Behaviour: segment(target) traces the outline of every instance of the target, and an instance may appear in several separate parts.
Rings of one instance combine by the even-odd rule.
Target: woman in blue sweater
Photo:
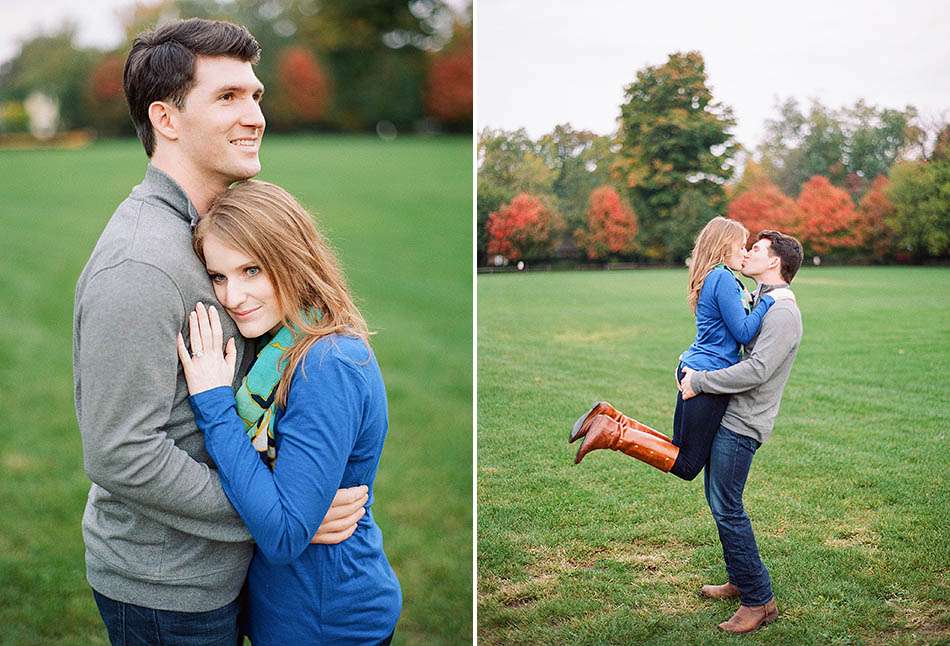
[[[687,300],[696,318],[696,339],[681,356],[676,373],[677,383],[682,379],[684,366],[697,370],[716,370],[733,365],[739,361],[740,346],[749,342],[757,334],[763,318],[775,299],[791,297],[790,290],[775,290],[761,297],[755,308],[747,312],[749,295],[733,272],[741,270],[746,255],[745,246],[749,231],[737,221],[716,217],[709,222],[699,234],[692,253]],[[729,402],[729,395],[700,394],[685,401],[678,392],[674,417],[672,439],[637,421],[622,414],[606,402],[598,402],[577,421],[570,436],[570,443],[582,437],[584,441],[576,454],[575,463],[579,463],[589,451],[606,448],[618,450],[686,480],[693,480],[707,463],[712,442]]]
[[[257,543],[248,574],[244,628],[255,646],[302,644],[378,644],[390,641],[401,609],[401,588],[384,552],[381,533],[372,516],[373,484],[388,427],[386,394],[379,368],[368,342],[367,326],[353,302],[331,250],[317,231],[308,213],[286,191],[265,182],[249,181],[230,188],[199,221],[194,233],[194,248],[206,266],[218,300],[246,338],[267,341],[236,395],[230,387],[235,368],[234,338],[223,342],[218,309],[199,304],[189,321],[190,353],[179,335],[179,350],[198,427],[204,432],[206,448],[219,469],[222,487]],[[369,487],[366,512],[349,538],[335,546],[310,543],[338,488],[363,484]]]

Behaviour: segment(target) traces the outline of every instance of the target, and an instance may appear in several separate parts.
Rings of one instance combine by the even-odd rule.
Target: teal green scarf
[[[278,384],[286,366],[284,354],[293,343],[293,333],[288,327],[282,327],[259,353],[250,371],[244,379],[236,394],[237,411],[245,426],[247,434],[256,450],[261,453],[262,459],[272,470],[276,461],[276,448],[274,439],[275,397]]]

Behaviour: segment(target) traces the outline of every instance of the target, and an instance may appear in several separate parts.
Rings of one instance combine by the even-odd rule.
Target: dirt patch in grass
[[[0,464],[5,469],[15,473],[22,473],[34,470],[38,467],[37,461],[21,453],[14,452],[3,455],[0,459]]]
[[[950,643],[950,606],[947,602],[934,600],[910,599],[899,597],[886,599],[887,605],[894,610],[894,622],[900,625],[884,635],[873,636],[869,638],[870,643],[892,643],[896,637],[905,637],[916,643],[918,639],[926,643]]]
[[[858,548],[873,553],[879,550],[880,537],[874,526],[877,519],[872,510],[856,510],[848,514],[835,525],[830,536],[823,541],[826,546],[836,548]]]
[[[572,344],[594,344],[633,339],[641,336],[648,330],[641,326],[625,326],[587,330],[581,329],[565,331],[554,336],[554,341],[558,343]]]
[[[585,545],[572,544],[556,548],[529,547],[526,551],[534,557],[533,563],[525,568],[526,578],[517,581],[499,580],[496,590],[485,595],[485,599],[493,599],[509,608],[523,608],[557,595],[560,582],[567,577],[588,573],[617,564],[627,568],[636,585],[648,588],[662,584],[677,591],[664,600],[664,608],[673,612],[686,612],[694,610],[700,605],[692,589],[697,583],[688,580],[689,560],[694,548],[677,544],[660,545],[637,542],[619,542],[611,545],[592,548]]]

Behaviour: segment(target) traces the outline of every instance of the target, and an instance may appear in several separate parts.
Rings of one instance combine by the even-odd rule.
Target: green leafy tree
[[[943,257],[950,255],[950,161],[944,160],[926,162],[899,162],[890,171],[890,184],[884,193],[893,205],[893,213],[886,223],[894,230],[898,249],[909,254],[914,260],[920,260],[928,256]]]
[[[77,47],[75,43],[76,25],[66,23],[58,32],[32,38],[23,43],[18,53],[0,68],[0,100],[24,101],[33,91],[43,92],[58,104],[60,129],[68,129],[83,126],[88,123],[85,114],[86,81],[98,57],[96,51]]]
[[[788,99],[776,106],[778,117],[766,121],[765,139],[758,148],[763,168],[773,181],[788,195],[797,196],[803,184],[816,174],[826,177],[836,186],[846,188],[856,201],[868,189],[875,177],[884,174],[908,150],[918,144],[924,132],[913,124],[918,112],[911,105],[902,110],[882,109],[859,100],[851,107],[833,110],[814,99],[806,115],[794,99]]]
[[[640,69],[634,82],[627,86],[621,110],[619,139],[621,147],[614,169],[623,186],[628,190],[632,204],[640,219],[640,242],[644,253],[648,258],[663,259],[671,257],[670,241],[688,236],[677,229],[693,230],[693,201],[697,195],[708,204],[710,212],[718,214],[724,210],[725,195],[723,185],[733,174],[733,159],[737,146],[730,131],[735,124],[731,109],[715,101],[708,86],[703,57],[699,52],[672,53],[665,64]],[[692,192],[688,209],[677,209],[687,192]]]
[[[690,188],[683,193],[678,204],[672,209],[663,232],[663,240],[667,249],[668,259],[679,263],[689,257],[695,244],[696,237],[708,221],[720,214],[712,207],[706,195],[698,189]]]
[[[410,129],[423,117],[427,70],[426,52],[441,49],[451,39],[453,23],[458,17],[449,5],[441,0],[372,0],[322,0],[318,3],[300,3],[294,18],[298,38],[312,45],[334,81],[335,95],[328,119],[337,126],[349,129],[373,129],[379,121],[390,121],[399,128]]]
[[[572,230],[583,225],[587,219],[588,201],[590,194],[598,187],[611,183],[611,166],[616,154],[612,151],[612,139],[586,130],[576,130],[569,124],[559,124],[549,133],[542,136],[537,143],[537,151],[547,167],[555,174],[551,191],[557,199],[558,208]]]
[[[912,126],[912,122],[917,116],[917,110],[912,106],[907,106],[904,110],[882,109],[867,105],[863,100],[858,100],[854,106],[843,111],[847,134],[847,170],[862,177],[869,185],[876,177],[887,174],[890,168],[908,148],[914,146],[920,134]]]
[[[767,173],[786,195],[797,196],[803,184],[811,177],[817,175],[825,176],[835,185],[841,186],[847,174],[845,159],[846,134],[837,115],[818,101],[813,101],[808,114],[802,112],[796,100],[790,98],[777,106],[779,114],[777,118],[766,121],[764,142],[759,146],[762,164]]]

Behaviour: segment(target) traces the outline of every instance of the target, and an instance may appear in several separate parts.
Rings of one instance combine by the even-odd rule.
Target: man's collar
[[[146,195],[151,195],[166,203],[175,213],[194,228],[200,216],[193,204],[179,184],[166,173],[149,163],[147,167],[144,179],[138,188],[144,191]]]
[[[788,287],[788,283],[781,282],[779,283],[771,284],[759,283],[757,286],[754,294],[757,298],[775,289],[786,287]]]

